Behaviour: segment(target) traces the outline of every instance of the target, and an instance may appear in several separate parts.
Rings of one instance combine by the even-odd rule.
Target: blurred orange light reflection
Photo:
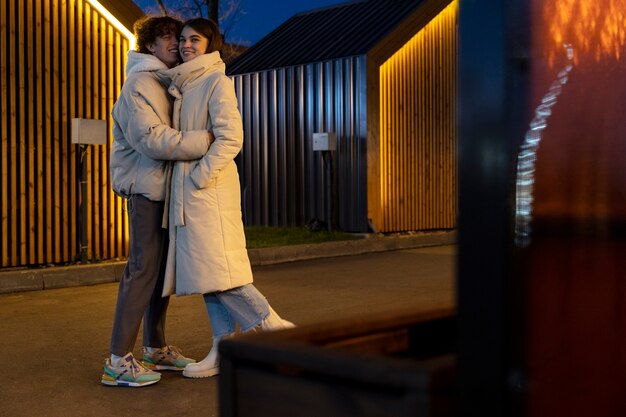
[[[581,59],[581,55],[591,54],[596,61],[606,58],[613,58],[619,61],[621,51],[626,39],[626,0],[559,0],[543,2],[543,17],[547,23],[548,37],[553,42],[548,52],[548,61],[552,67],[555,60],[562,52],[564,43],[570,43],[577,52],[574,61],[575,65]]]

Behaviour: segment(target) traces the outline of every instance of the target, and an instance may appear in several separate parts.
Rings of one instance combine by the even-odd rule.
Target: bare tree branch
[[[174,16],[183,20],[195,17],[207,17],[214,20],[218,25],[225,40],[232,29],[244,12],[241,4],[241,0],[227,0],[223,1],[215,0],[155,0],[155,3],[162,15]],[[151,9],[148,7],[146,13]],[[235,40],[236,42],[242,40]]]
[[[155,0],[162,14],[162,15],[167,16],[168,14],[167,10],[166,9],[165,5],[164,5],[162,0]]]
[[[220,11],[220,30],[221,30],[225,40],[229,38],[230,31],[237,22],[244,12],[239,0],[226,0],[226,6],[224,6],[224,2],[221,3],[222,8]],[[240,40],[235,40],[236,42]]]

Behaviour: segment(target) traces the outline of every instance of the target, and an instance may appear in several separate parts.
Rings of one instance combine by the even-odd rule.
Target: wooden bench
[[[275,417],[394,416],[451,416],[454,410],[456,353],[457,332],[455,311],[441,310],[427,313],[410,311],[391,313],[382,316],[300,327],[280,332],[243,335],[220,343],[221,369],[219,384],[220,417]]]

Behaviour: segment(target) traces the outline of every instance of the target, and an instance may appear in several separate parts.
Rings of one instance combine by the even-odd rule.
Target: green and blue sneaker
[[[153,384],[157,382],[161,379],[161,374],[148,369],[140,363],[136,361],[132,353],[129,353],[120,359],[118,364],[113,364],[110,358],[105,359],[104,373],[100,382],[104,385],[112,386],[135,387],[141,387]]]
[[[165,346],[165,347],[156,349],[156,348],[143,347],[143,364],[150,369],[182,371],[186,365],[197,362],[195,360],[185,357],[177,347],[173,346]]]

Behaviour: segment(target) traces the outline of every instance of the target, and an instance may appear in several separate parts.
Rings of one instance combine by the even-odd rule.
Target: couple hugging
[[[128,261],[120,281],[110,347],[110,357],[106,359],[101,383],[112,386],[141,387],[157,383],[162,378],[158,370],[182,370],[184,377],[199,378],[216,375],[219,371],[217,346],[221,339],[234,333],[238,323],[242,332],[258,329],[269,331],[294,327],[293,323],[282,319],[270,306],[265,298],[252,284],[253,278],[247,253],[241,213],[239,177],[234,159],[241,149],[243,141],[242,122],[232,81],[225,74],[225,66],[219,55],[223,41],[217,25],[212,20],[197,18],[183,23],[171,17],[146,17],[134,24],[138,51],[129,51],[126,68],[126,80],[112,113],[114,123],[110,167],[114,193],[126,199],[129,225],[129,252]],[[202,294],[207,309],[213,334],[213,343],[206,358],[199,362],[186,357],[174,346],[168,345],[165,339],[165,318],[171,294],[181,295]],[[135,360],[133,350],[143,317],[143,361]]]

